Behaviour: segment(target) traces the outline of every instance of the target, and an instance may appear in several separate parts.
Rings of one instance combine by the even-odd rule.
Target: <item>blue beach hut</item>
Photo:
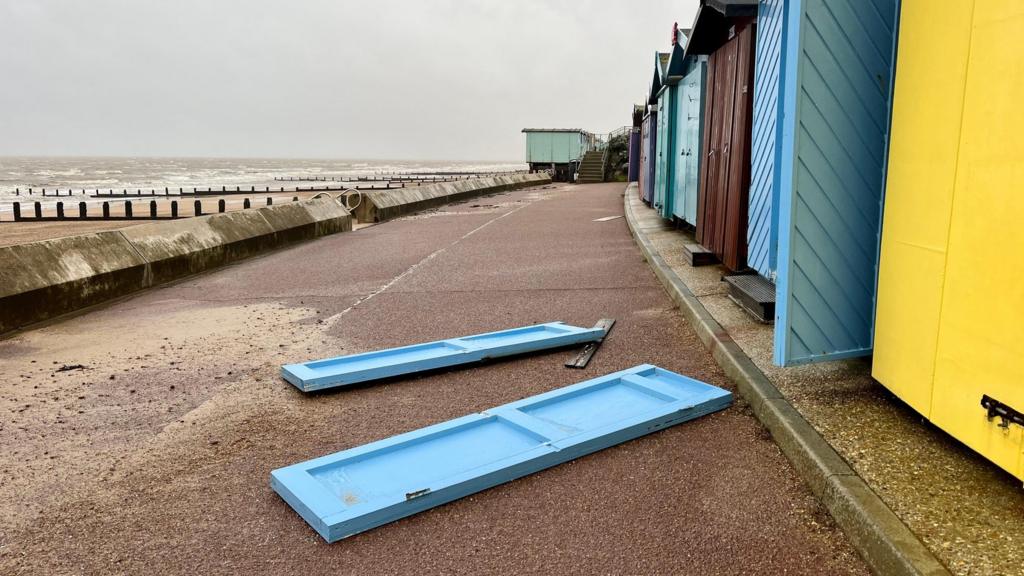
[[[654,52],[654,75],[647,93],[647,113],[640,128],[641,148],[640,165],[640,198],[649,206],[654,206],[655,172],[657,161],[659,132],[658,131],[657,95],[662,87],[662,78],[669,63],[669,52]]]
[[[692,226],[696,225],[700,159],[702,146],[707,57],[703,55],[687,56],[684,49],[688,36],[689,30],[680,31],[674,24],[672,34],[672,46],[663,89],[668,95],[666,129],[669,133],[667,149],[667,173],[664,180],[665,198],[662,215],[666,218],[687,223]]]
[[[748,264],[776,297],[767,319],[774,319],[774,363],[783,366],[869,354],[872,350],[881,213],[891,101],[898,0],[758,0],[750,186],[747,224]],[[740,286],[731,281],[733,292],[763,293],[765,286]]]

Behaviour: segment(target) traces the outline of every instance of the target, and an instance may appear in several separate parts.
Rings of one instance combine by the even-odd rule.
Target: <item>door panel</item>
[[[684,198],[683,220],[695,226],[697,218],[699,189],[699,171],[701,163],[702,142],[705,101],[706,63],[700,61],[686,78],[683,100],[686,120],[684,133],[685,151],[682,189]]]
[[[708,100],[705,109],[705,149],[702,153],[704,167],[700,169],[701,177],[697,239],[730,269],[739,270],[746,266],[746,219],[750,169],[749,164],[753,69],[754,25],[750,23],[739,29],[734,37],[710,56],[708,67]]]
[[[754,25],[749,25],[738,31],[733,41],[736,51],[732,109],[733,113],[732,128],[729,144],[728,182],[723,220],[723,263],[732,270],[746,269],[748,205],[750,174],[750,145],[752,117],[754,43]]]

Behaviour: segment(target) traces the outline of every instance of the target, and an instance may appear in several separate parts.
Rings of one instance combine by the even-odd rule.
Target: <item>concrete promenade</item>
[[[593,220],[623,214],[622,184],[548,186],[483,197],[344,234],[330,236],[165,286],[0,341],[0,573],[293,574],[495,573],[865,574],[866,567],[738,395],[733,407],[327,546],[268,486],[271,469],[383,438],[648,361],[729,389],[733,388],[647,266],[623,219]],[[604,316],[619,322],[585,371],[561,366],[573,352],[559,351],[337,392],[304,396],[278,377],[280,364],[548,321],[589,326]]]

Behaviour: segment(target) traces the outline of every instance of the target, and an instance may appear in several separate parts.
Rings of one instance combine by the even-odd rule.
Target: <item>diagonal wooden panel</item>
[[[778,132],[782,125],[778,120],[781,112],[779,96],[783,62],[782,43],[785,14],[785,4],[783,0],[760,0],[757,24],[757,30],[751,156],[751,181],[749,197],[748,234],[748,265],[770,280],[774,280],[777,252],[777,221],[776,217],[779,191],[778,172],[776,165],[779,160],[778,143],[780,139]]]
[[[781,163],[777,284],[779,292],[775,340],[775,363],[788,365],[869,354],[873,344],[875,289],[892,77],[897,0],[799,0],[791,3],[784,35],[784,113],[783,145],[779,149],[786,161]]]

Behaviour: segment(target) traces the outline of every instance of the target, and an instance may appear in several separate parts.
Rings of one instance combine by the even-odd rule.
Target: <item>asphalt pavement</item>
[[[647,266],[622,219],[594,220],[622,214],[624,184],[555,185],[483,197],[422,214],[321,239],[156,289],[0,340],[0,546],[0,573],[293,574],[499,573],[662,574],[865,574],[861,560],[744,404],[644,437],[329,545],[269,488],[269,470],[478,411],[644,362],[733,389]],[[278,377],[280,364],[558,320],[586,327],[607,316],[618,322],[585,371],[562,367],[573,351],[561,350],[329,393],[304,395]]]

